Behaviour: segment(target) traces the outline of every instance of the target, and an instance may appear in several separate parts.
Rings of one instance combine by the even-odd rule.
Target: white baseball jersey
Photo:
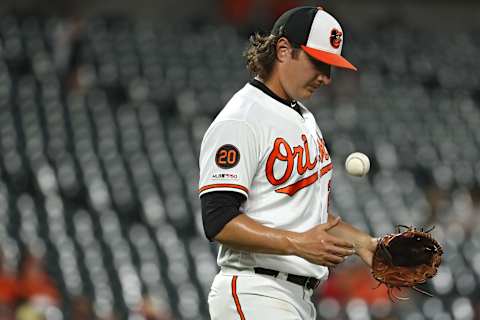
[[[269,227],[299,232],[305,231],[319,224],[327,223],[330,182],[332,175],[332,163],[320,131],[312,114],[304,106],[300,105],[302,115],[287,105],[277,100],[251,84],[247,84],[236,93],[215,119],[205,134],[202,143],[199,162],[200,166],[200,175],[199,190],[200,196],[206,193],[216,191],[232,191],[241,193],[247,197],[240,210],[259,223]],[[328,275],[328,268],[313,264],[299,257],[256,253],[235,250],[224,245],[220,245],[217,263],[221,266],[237,268],[260,267],[321,279]]]

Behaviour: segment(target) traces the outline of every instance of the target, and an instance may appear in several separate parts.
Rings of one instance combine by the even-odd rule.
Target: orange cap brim
[[[357,68],[351,64],[351,63],[341,56],[336,54],[308,47],[301,45],[301,48],[309,55],[313,58],[327,64],[337,67],[349,69],[357,71]]]

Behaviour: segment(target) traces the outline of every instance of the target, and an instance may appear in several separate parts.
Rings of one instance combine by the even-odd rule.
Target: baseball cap
[[[300,46],[308,55],[319,61],[337,67],[355,70],[358,69],[347,60],[341,56],[341,52],[343,44],[343,31],[338,21],[331,15],[319,7],[298,7],[287,11],[280,16],[275,23],[270,34],[286,37],[292,44]]]

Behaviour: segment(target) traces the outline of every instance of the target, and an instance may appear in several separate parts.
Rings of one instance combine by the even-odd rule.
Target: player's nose
[[[317,77],[317,81],[323,84],[324,85],[329,85],[331,82],[331,78],[330,76],[323,73],[319,73]]]

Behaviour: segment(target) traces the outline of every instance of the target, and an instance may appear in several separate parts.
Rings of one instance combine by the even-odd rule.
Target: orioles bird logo
[[[334,29],[331,31],[330,40],[330,44],[336,49],[340,47],[342,41],[342,37],[343,33],[340,31],[336,29]]]

